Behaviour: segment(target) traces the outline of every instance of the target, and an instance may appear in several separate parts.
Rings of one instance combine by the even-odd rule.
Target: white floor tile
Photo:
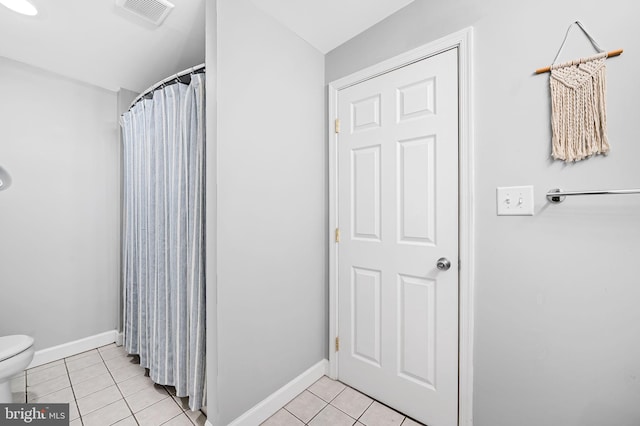
[[[146,370],[138,365],[130,365],[125,367],[110,371],[112,376],[117,383],[121,382],[136,376],[143,376]]]
[[[106,388],[115,384],[110,374],[109,373],[105,373],[85,381],[73,385],[74,394],[77,399],[82,398],[96,392]]]
[[[21,391],[15,392],[17,391],[12,391],[12,398],[11,402],[14,403],[26,403],[27,401],[27,393],[24,391],[19,392]]]
[[[67,387],[67,388],[54,392],[44,396],[39,397],[35,396],[33,397],[30,396],[29,402],[42,403],[60,403],[75,402],[74,394],[73,393],[71,387]]]
[[[111,350],[114,348],[118,348],[118,346],[114,343],[113,343],[97,348],[98,352],[102,353],[103,352]]]
[[[74,401],[73,402],[69,402],[69,419],[71,420],[78,419],[80,416],[79,411],[77,407],[77,403],[78,402]]]
[[[403,421],[402,426],[425,426],[421,423],[419,423],[409,418],[405,418],[404,423]]]
[[[91,349],[93,350],[86,351],[69,357],[65,358],[65,361],[71,361],[79,359],[84,357],[89,356],[93,354],[99,352],[95,349]]]
[[[130,416],[126,418],[122,420],[121,420],[114,424],[114,426],[136,426],[138,425],[134,417],[132,416]]]
[[[146,376],[142,375],[138,375],[130,378],[126,380],[122,381],[117,384],[125,398],[141,390],[149,388],[154,386],[154,384],[150,378]]]
[[[122,347],[108,345],[97,350],[88,351],[65,359],[46,364],[16,375],[11,384],[15,402],[50,403],[69,403],[70,426],[104,426],[116,424],[120,426],[157,425],[178,426],[204,426],[207,418],[201,411],[193,412],[189,411],[187,398],[171,397],[171,389],[175,395],[175,388],[155,385],[149,377],[144,376],[145,369],[139,366],[137,357],[128,356]],[[113,371],[108,371],[108,363]],[[126,402],[122,395],[128,396]],[[137,412],[135,418],[132,409]]]
[[[30,386],[36,385],[43,382],[67,375],[67,370],[65,364],[58,364],[58,365],[42,370],[40,370],[33,372],[30,370],[27,371],[27,384]]]
[[[316,416],[308,423],[311,426],[353,426],[357,419],[352,418],[346,414],[334,407],[330,405],[328,405]]]
[[[146,388],[126,397],[126,401],[134,414],[170,396],[164,387],[158,385],[154,385]]]
[[[11,382],[15,402],[49,403],[69,403],[70,426],[105,426],[109,425],[130,426],[144,425],[155,426],[163,425],[172,426],[204,426],[207,418],[201,411],[193,412],[189,411],[187,398],[172,397],[170,390],[176,391],[171,387],[155,386],[149,377],[144,376],[145,369],[139,366],[137,357],[128,356],[122,347],[108,345],[97,350],[93,350],[34,368],[25,373],[19,373]],[[132,409],[137,412],[134,418]],[[109,371],[107,364],[114,370]]]
[[[360,422],[367,426],[392,426],[401,425],[405,418],[403,415],[375,401],[371,405],[359,419]]]
[[[207,418],[205,414],[201,411],[192,411],[187,407],[185,413],[189,418],[194,425],[199,426],[204,426],[206,422]]]
[[[85,356],[77,359],[65,360],[66,365],[69,372],[80,370],[92,365],[97,364],[103,362],[103,361],[98,352],[92,352]]]
[[[69,373],[70,378],[73,385],[92,379],[103,374],[109,373],[104,363],[97,363],[79,370],[73,371]]]
[[[128,355],[124,347],[113,346],[109,346],[104,348],[100,348],[99,351],[101,356],[105,361],[111,359],[121,357],[125,357]]]
[[[325,407],[327,403],[315,395],[310,392],[305,390],[285,406],[284,408],[306,424]]]
[[[325,376],[322,377],[307,389],[327,402],[329,402],[334,399],[337,395],[345,389],[345,385],[337,381],[332,380]]]
[[[162,425],[165,426],[193,426],[193,424],[189,418],[186,414],[182,413]]]
[[[123,399],[121,399],[107,406],[93,412],[83,417],[82,419],[84,426],[107,426],[118,422],[131,416],[132,414],[128,407]]]
[[[110,371],[117,370],[117,369],[133,365],[139,366],[139,359],[136,357],[125,356],[127,357],[116,357],[108,359],[104,361]]]
[[[174,402],[172,398],[167,398],[135,414],[135,416],[140,426],[156,426],[161,425],[176,416],[182,413],[182,411],[178,405]]]
[[[33,385],[29,385],[27,388],[28,392],[34,395],[38,398],[71,386],[68,375],[64,375],[53,379]]]
[[[304,426],[304,423],[295,417],[295,416],[284,409],[278,410],[278,412],[261,424],[263,426]]]
[[[77,400],[78,407],[81,414],[83,416],[106,406],[123,398],[117,387],[114,385]]]
[[[25,395],[26,401],[26,403],[31,403],[36,402],[36,395],[32,394],[27,392]]]
[[[45,370],[49,368],[64,364],[64,360],[58,360],[52,362],[35,367],[28,370],[29,372],[34,373]]]
[[[73,420],[79,417],[79,413],[77,407],[73,392],[71,387],[66,388],[39,398],[34,398],[34,396],[28,393],[27,399],[29,403],[69,403],[69,419]]]
[[[175,395],[171,395],[175,402],[180,406],[183,411],[188,410],[189,410],[189,398],[187,397],[179,397],[174,394]]]
[[[372,403],[372,399],[351,388],[347,387],[331,402],[331,404],[355,419],[359,418]]]

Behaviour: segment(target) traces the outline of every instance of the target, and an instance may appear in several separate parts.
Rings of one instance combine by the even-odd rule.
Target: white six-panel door
[[[338,376],[340,380],[430,426],[453,426],[457,424],[458,388],[458,72],[457,49],[453,49],[338,91],[338,117],[342,126],[337,139],[338,223],[342,239],[337,246],[338,260],[338,331],[340,342],[338,357]],[[435,266],[442,257],[452,264],[449,270],[440,270]]]

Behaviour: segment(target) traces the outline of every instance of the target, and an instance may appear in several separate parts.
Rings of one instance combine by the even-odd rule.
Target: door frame
[[[328,375],[334,379],[338,379],[338,359],[335,349],[335,341],[338,331],[338,272],[337,268],[339,244],[335,243],[335,232],[338,216],[337,189],[337,135],[334,128],[338,110],[338,91],[453,48],[458,48],[459,118],[459,249],[460,268],[458,272],[459,290],[459,372],[458,395],[458,426],[472,426],[473,378],[474,298],[475,289],[474,274],[475,253],[474,248],[475,223],[474,214],[474,144],[473,121],[474,112],[473,91],[473,28],[469,27],[330,83],[328,84],[329,194],[329,367]]]

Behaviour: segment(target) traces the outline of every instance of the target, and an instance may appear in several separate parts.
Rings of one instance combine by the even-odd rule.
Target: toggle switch
[[[498,187],[496,192],[497,196],[497,215],[534,215],[534,190],[533,186],[520,186],[516,187]]]

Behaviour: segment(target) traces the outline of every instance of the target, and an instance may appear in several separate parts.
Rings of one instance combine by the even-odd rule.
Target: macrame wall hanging
[[[554,159],[570,162],[579,161],[594,155],[609,153],[609,144],[607,138],[606,109],[606,58],[621,55],[622,49],[606,53],[587,32],[578,20],[570,25],[560,48],[551,66],[536,70],[536,74],[550,72],[550,86],[552,106],[552,155]],[[582,30],[598,53],[592,56],[558,64],[556,62],[566,42],[569,33],[574,24]]]

